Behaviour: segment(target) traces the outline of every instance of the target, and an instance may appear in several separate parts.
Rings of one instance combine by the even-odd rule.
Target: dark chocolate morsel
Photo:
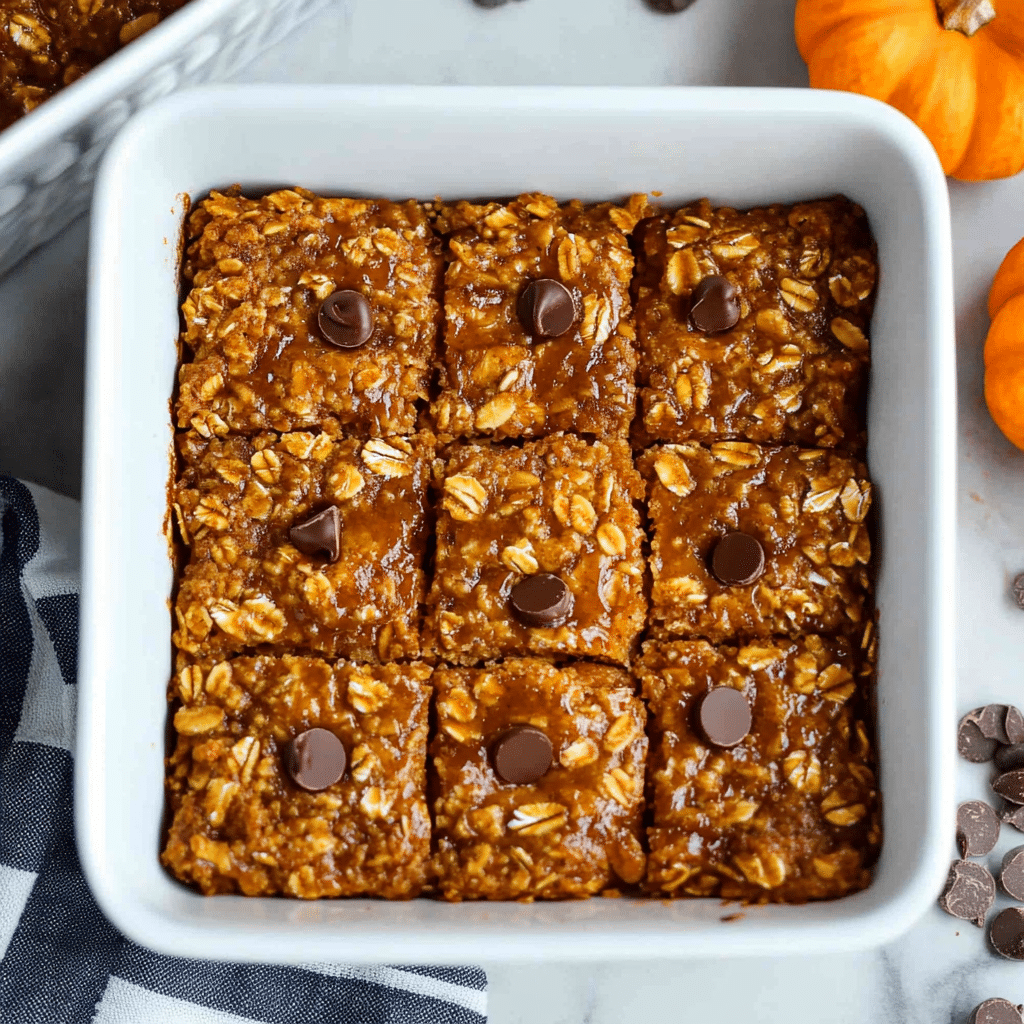
[[[960,919],[971,921],[979,927],[983,927],[986,914],[993,904],[995,896],[995,882],[990,872],[982,865],[971,861],[961,860],[952,862],[945,888],[939,899],[939,905],[945,912]]]
[[[958,728],[957,742],[959,753],[967,760],[976,763],[981,763],[991,760],[995,752],[997,745],[996,740],[986,738],[983,734],[974,717],[975,712],[971,712],[962,719]]]
[[[576,306],[571,293],[562,283],[553,279],[544,278],[530,281],[521,292],[517,304],[517,313],[525,330],[534,337],[551,338],[566,334],[573,326],[577,317]]]
[[[1016,804],[1024,805],[1024,768],[1002,773],[993,780],[992,785],[993,790],[1009,802]]]
[[[1013,1004],[1003,998],[994,998],[986,1000],[974,1009],[971,1016],[969,1024],[1024,1024],[1022,1017],[1022,1011],[1024,1007]]]
[[[692,292],[690,308],[690,322],[696,330],[706,334],[717,334],[731,329],[739,320],[741,311],[738,293],[735,287],[727,278],[717,275],[711,275],[702,279]]]
[[[553,746],[547,735],[538,729],[530,726],[518,726],[509,730],[499,738],[493,747],[492,756],[495,771],[504,782],[519,785],[527,785],[537,781],[550,769],[553,759]]]
[[[1000,872],[1000,884],[1008,896],[1020,902],[1024,902],[1024,846],[1019,846],[1012,849],[1005,854],[1002,860]]]
[[[1012,907],[1003,910],[997,914],[992,923],[989,934],[991,945],[998,954],[1009,959],[1024,960],[1024,908]]]
[[[712,552],[710,566],[713,574],[723,585],[730,586],[748,585],[756,581],[764,572],[765,558],[763,547],[757,539],[746,533],[736,531],[725,534],[716,544]]]
[[[693,4],[696,0],[645,0],[648,7],[660,13],[679,13],[685,10]]]
[[[1003,808],[1000,815],[1002,822],[1010,825],[1019,831],[1024,832],[1024,806],[1009,805]]]
[[[989,854],[999,840],[1000,822],[993,808],[983,801],[974,800],[959,804],[957,812],[957,843],[962,857],[977,857]]]
[[[695,711],[695,723],[699,732],[709,744],[719,747],[731,747],[741,742],[750,731],[752,720],[750,704],[744,694],[730,686],[718,686],[709,690],[699,699]]]
[[[1024,714],[1017,708],[1011,705],[1007,707],[1004,723],[1004,730],[1007,737],[1007,742],[1011,745],[1015,745],[1020,743],[1024,743]]]
[[[333,563],[337,561],[341,552],[341,515],[337,506],[331,506],[302,523],[292,526],[289,531],[289,540],[302,553],[308,555],[325,554],[329,562]]]
[[[1015,601],[1020,608],[1024,609],[1024,572],[1015,577],[1012,584],[1012,591]]]
[[[1006,772],[1024,768],[1024,743],[1019,742],[1011,745],[1000,745],[995,753],[994,759],[996,767],[1002,772]]]
[[[325,341],[338,348],[351,349],[360,347],[368,341],[373,332],[373,318],[369,302],[362,293],[352,290],[341,290],[333,293],[324,301],[318,314],[318,326]]]
[[[324,790],[338,782],[344,774],[347,764],[347,756],[343,744],[333,732],[320,728],[313,728],[297,735],[285,747],[284,758],[285,766],[290,776],[300,787],[313,792]]]
[[[513,613],[524,625],[539,628],[560,626],[568,619],[573,607],[572,593],[562,579],[550,573],[540,573],[526,577],[515,584],[511,590],[509,601]]]
[[[1006,717],[1009,709],[1007,705],[997,704],[990,704],[976,709],[965,716],[975,721],[984,737],[1005,744],[1010,742],[1005,729]]]

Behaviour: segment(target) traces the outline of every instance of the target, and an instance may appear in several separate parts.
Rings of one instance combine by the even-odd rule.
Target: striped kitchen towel
[[[160,956],[125,939],[103,918],[83,879],[75,849],[72,813],[72,751],[75,719],[78,600],[78,503],[0,475],[0,1024],[248,1024],[484,1024],[486,1017],[486,976],[477,968],[393,967],[325,964],[299,968],[212,963]]]

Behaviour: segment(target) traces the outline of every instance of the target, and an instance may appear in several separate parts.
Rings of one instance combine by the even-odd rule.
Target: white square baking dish
[[[48,240],[89,207],[96,168],[109,142],[134,112],[178,88],[228,78],[318,11],[337,0],[192,0],[186,6],[0,134],[0,276],[36,247]]]
[[[819,952],[882,943],[910,925],[938,895],[950,855],[952,832],[955,511],[956,505],[954,339],[948,196],[940,167],[925,137],[904,117],[873,101],[841,93],[727,89],[548,89],[299,87],[208,89],[175,96],[137,117],[114,142],[97,182],[90,258],[80,691],[75,815],[82,863],[102,910],[132,939],[170,954],[255,961],[362,960],[404,962],[545,958],[566,959]],[[424,900],[399,905],[366,900],[302,903],[283,899],[203,898],[173,881],[158,864],[171,620],[168,608],[171,579],[165,523],[178,312],[177,250],[184,199],[233,182],[256,190],[294,182],[325,193],[431,197],[502,196],[529,189],[590,200],[658,189],[666,206],[704,196],[739,206],[844,192],[866,207],[879,244],[881,279],[874,324],[869,457],[880,517],[878,721],[885,836],[874,884],[866,891],[834,903],[748,909],[742,920],[723,924],[719,901],[595,900],[556,904],[450,905]]]

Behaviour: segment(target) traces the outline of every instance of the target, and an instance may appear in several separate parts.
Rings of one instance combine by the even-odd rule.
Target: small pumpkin
[[[984,347],[985,374],[985,397],[991,416],[1005,436],[1019,448],[1024,449],[1024,238],[1010,250],[997,271],[990,291],[988,304],[991,323]]]
[[[884,101],[908,115],[929,137],[947,174],[966,180],[994,179],[1015,174],[1024,167],[1024,0],[798,0],[795,16],[796,41],[814,87],[856,92]]]

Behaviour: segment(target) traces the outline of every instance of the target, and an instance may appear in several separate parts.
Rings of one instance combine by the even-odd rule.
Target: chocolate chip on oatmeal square
[[[284,761],[288,773],[295,783],[307,791],[316,792],[326,789],[338,782],[345,773],[347,758],[345,747],[335,733],[323,728],[313,728],[298,734],[285,747]]]

